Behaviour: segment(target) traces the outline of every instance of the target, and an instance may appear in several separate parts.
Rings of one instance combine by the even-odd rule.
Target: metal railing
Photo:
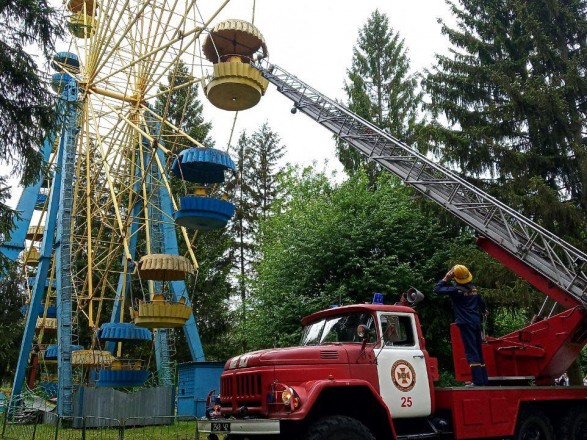
[[[63,418],[51,413],[46,413],[34,410],[20,411],[10,414],[5,405],[0,404],[0,414],[2,418],[2,425],[0,433],[0,439],[13,440],[71,440],[76,439],[89,440],[203,440],[205,436],[199,434],[195,417],[168,416],[113,418],[87,416],[83,417],[71,417]]]

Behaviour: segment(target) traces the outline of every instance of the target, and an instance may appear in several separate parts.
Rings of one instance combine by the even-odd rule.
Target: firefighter
[[[482,331],[480,313],[487,315],[488,311],[482,298],[475,287],[471,282],[473,277],[470,271],[463,265],[455,265],[435,286],[434,293],[441,295],[448,295],[451,299],[453,309],[455,317],[455,322],[459,328],[464,346],[466,357],[471,369],[472,377],[472,383],[468,386],[479,386],[488,385],[488,378],[482,352]]]

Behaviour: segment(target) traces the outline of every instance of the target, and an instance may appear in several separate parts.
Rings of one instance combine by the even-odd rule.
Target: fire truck
[[[552,382],[569,368],[587,342],[587,277],[584,269],[587,255],[456,175],[314,89],[280,67],[261,60],[255,64],[264,77],[293,102],[292,112],[304,113],[426,197],[436,202],[477,231],[477,245],[546,295],[540,313],[543,318],[513,333],[497,338],[487,337],[482,347],[491,385],[471,387],[440,387],[435,385],[439,378],[438,363],[428,352],[418,316],[413,307],[402,305],[362,304],[333,308],[315,313],[303,319],[302,339],[299,346],[250,352],[227,360],[221,379],[220,394],[215,398],[216,410],[206,419],[198,420],[198,428],[212,440],[225,436],[229,440],[262,439],[348,440],[445,438],[464,439],[493,438],[587,440],[587,387],[555,387]],[[453,325],[451,331],[455,376],[458,381],[471,380],[470,372],[457,326]],[[407,296],[412,301],[420,295],[412,289]]]

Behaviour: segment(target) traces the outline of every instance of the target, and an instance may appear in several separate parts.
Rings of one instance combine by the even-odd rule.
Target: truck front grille
[[[254,408],[258,408],[262,407],[263,397],[261,374],[255,373],[241,373],[235,372],[228,375],[223,375],[221,379],[221,402],[223,407],[231,407],[235,409],[245,406],[250,409]]]

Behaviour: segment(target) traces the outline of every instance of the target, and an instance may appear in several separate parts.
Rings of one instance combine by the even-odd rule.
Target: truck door
[[[376,349],[378,374],[381,394],[382,398],[389,408],[393,418],[409,418],[431,415],[431,400],[428,375],[424,355],[419,346],[413,315],[409,314],[382,312],[378,312],[379,329],[381,337],[380,348]]]

